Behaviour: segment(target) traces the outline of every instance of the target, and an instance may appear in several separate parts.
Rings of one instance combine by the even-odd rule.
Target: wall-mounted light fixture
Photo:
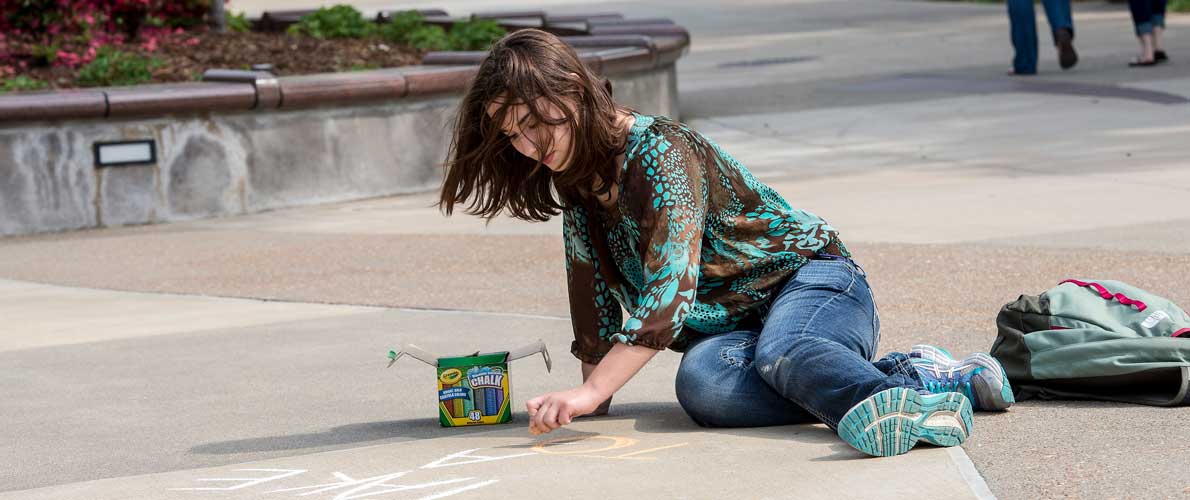
[[[96,168],[115,166],[153,164],[157,162],[155,141],[151,139],[143,140],[97,142],[93,144],[94,159]]]

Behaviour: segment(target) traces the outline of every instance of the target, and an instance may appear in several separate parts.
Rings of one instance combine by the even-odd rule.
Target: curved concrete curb
[[[995,500],[996,498],[986,483],[982,476],[975,467],[973,463],[961,446],[955,446],[945,449],[957,467],[964,480],[968,483],[974,496],[980,500]]]
[[[431,52],[424,57],[423,65],[367,71],[278,77],[266,72],[213,69],[205,72],[202,82],[142,85],[138,86],[21,93],[0,96],[0,124],[52,120],[160,116],[209,112],[262,111],[413,98],[460,91],[487,52]],[[598,73],[611,76],[664,69],[682,55],[689,46],[689,32],[667,19],[627,20],[616,14],[598,14],[549,17],[544,11],[476,13],[471,18],[494,20],[510,31],[532,27],[554,32],[577,49],[583,61]],[[283,29],[310,11],[264,13],[257,25],[272,29]],[[440,10],[421,10],[430,24],[448,25],[457,21]],[[377,16],[383,20],[390,12],[382,12]]]

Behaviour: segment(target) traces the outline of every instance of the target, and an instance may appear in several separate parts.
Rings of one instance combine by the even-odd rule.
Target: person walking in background
[[[1141,55],[1130,62],[1128,66],[1137,67],[1153,66],[1169,59],[1163,48],[1162,37],[1164,29],[1164,21],[1166,6],[1166,0],[1129,0],[1129,5],[1136,33],[1141,46]]]
[[[1033,0],[1006,0],[1011,29],[1011,39],[1015,51],[1012,74],[1019,75],[1031,75],[1037,73],[1038,44]],[[1058,53],[1060,66],[1064,70],[1072,67],[1077,63],[1078,57],[1073,45],[1074,32],[1070,0],[1041,0],[1044,7]]]

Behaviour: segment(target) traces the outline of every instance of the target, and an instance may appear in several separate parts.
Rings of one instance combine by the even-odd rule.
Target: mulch
[[[152,72],[153,78],[149,83],[196,81],[206,69],[250,69],[252,65],[269,64],[273,66],[272,72],[279,76],[348,71],[402,66],[418,64],[425,52],[406,46],[396,45],[382,39],[318,39],[306,36],[294,36],[283,33],[244,33],[185,32],[160,36],[154,51],[132,42],[124,44],[122,50],[156,58],[162,62]],[[31,67],[16,72],[48,83],[51,88],[76,88],[75,76],[76,70],[63,67]],[[25,43],[9,37],[10,48],[20,49]]]

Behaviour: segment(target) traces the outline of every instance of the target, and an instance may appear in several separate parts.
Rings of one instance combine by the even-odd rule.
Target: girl
[[[917,358],[893,352],[874,362],[880,323],[864,271],[853,260],[835,229],[813,214],[796,209],[711,140],[667,117],[641,114],[613,101],[610,83],[591,74],[570,47],[545,31],[526,29],[512,33],[494,44],[462,99],[439,205],[450,216],[456,203],[472,200],[467,213],[492,219],[505,209],[521,220],[544,221],[561,212],[574,340],[571,353],[582,362],[583,385],[527,401],[531,433],[550,432],[582,415],[606,413],[612,395],[662,349],[684,352],[676,380],[679,403],[693,420],[703,426],[765,426],[822,421],[860,451],[880,456],[904,453],[920,439],[945,447],[960,444],[971,430],[972,396],[985,401],[988,408],[1005,407],[1012,399],[998,364],[985,354],[954,361],[937,348],[917,348]],[[623,322],[621,305],[631,314]],[[980,387],[993,396],[979,398]]]

